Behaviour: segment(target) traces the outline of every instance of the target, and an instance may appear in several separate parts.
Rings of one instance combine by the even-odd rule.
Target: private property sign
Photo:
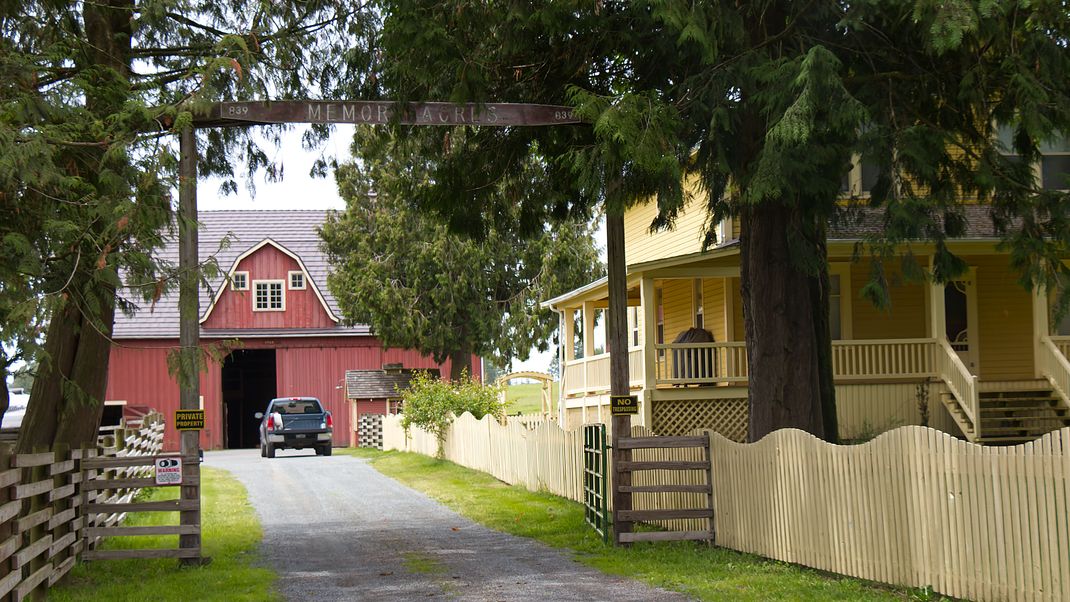
[[[501,103],[460,103],[438,102],[404,103],[389,101],[276,101],[272,102],[225,102],[216,104],[207,115],[194,118],[197,127],[282,123],[351,124],[383,125],[393,123],[408,125],[426,125],[521,126],[538,126],[581,123],[571,107],[554,105]]]
[[[193,430],[203,430],[205,427],[205,411],[202,409],[180,409],[175,411],[175,428],[180,431]]]

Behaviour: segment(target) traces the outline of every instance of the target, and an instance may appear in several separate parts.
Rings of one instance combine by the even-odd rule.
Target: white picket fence
[[[911,426],[890,431],[865,444],[853,446],[830,445],[798,430],[780,430],[754,444],[741,444],[710,434],[717,545],[851,576],[910,587],[931,587],[946,595],[977,600],[1070,601],[1070,427],[1051,433],[1031,443],[1012,447],[985,447],[965,442],[933,429]],[[447,435],[444,450],[446,459],[532,490],[545,490],[576,501],[582,501],[582,431],[563,431],[555,423],[501,425],[491,419],[477,420],[467,413],[456,420]],[[384,448],[436,455],[436,438],[415,428],[407,439],[398,416],[384,419]],[[644,480],[657,481],[657,475],[646,475]]]

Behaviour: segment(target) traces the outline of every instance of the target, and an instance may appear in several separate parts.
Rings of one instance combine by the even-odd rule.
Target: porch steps
[[[1021,389],[1023,390],[980,391],[981,437],[975,441],[984,444],[1007,445],[1015,445],[1033,440],[1051,431],[1070,425],[1070,409],[1049,389]]]
[[[973,424],[956,398],[949,391],[944,391],[940,396],[942,402],[957,425],[969,441],[974,442],[976,441]]]

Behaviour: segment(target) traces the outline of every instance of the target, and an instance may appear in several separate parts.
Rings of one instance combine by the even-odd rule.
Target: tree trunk
[[[59,442],[77,448],[95,442],[101,417],[107,380],[111,330],[114,319],[115,291],[98,284],[96,289],[102,313],[96,326],[89,322],[72,297],[53,315],[47,331],[44,354],[39,363],[26,413],[19,434],[17,450],[20,454],[49,449]]]
[[[826,431],[822,401],[831,385],[831,364],[822,360],[820,350],[822,338],[828,355],[828,333],[827,318],[823,321],[824,338],[817,334],[823,328],[814,318],[820,311],[827,311],[827,266],[824,273],[825,287],[821,285],[822,274],[811,275],[797,262],[796,247],[808,243],[791,238],[801,236],[802,216],[796,208],[778,202],[768,201],[741,211],[741,282],[749,372],[749,440],[756,442],[771,431],[782,428],[798,428],[825,439]],[[826,304],[820,306],[823,294]]]
[[[458,381],[466,377],[470,378],[472,374],[471,352],[464,347],[450,354],[450,381]]]

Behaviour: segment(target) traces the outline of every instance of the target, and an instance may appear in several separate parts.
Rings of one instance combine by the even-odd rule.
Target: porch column
[[[652,428],[652,406],[657,374],[656,326],[655,283],[653,278],[644,276],[640,282],[640,298],[642,314],[643,336],[643,386],[642,391],[643,413],[643,424],[648,428]]]
[[[594,343],[595,313],[594,303],[590,301],[586,301],[583,305],[583,340],[584,358],[589,358],[594,355],[595,346]]]
[[[1045,356],[1043,347],[1045,338],[1050,336],[1048,295],[1047,289],[1038,284],[1032,290],[1034,350],[1034,369],[1035,377],[1040,379],[1045,377],[1043,371],[1041,359]]]
[[[563,335],[562,345],[564,353],[563,361],[567,362],[575,359],[575,309],[565,309],[561,312],[563,323],[562,329]],[[564,368],[564,364],[562,364],[562,371]]]
[[[930,280],[928,284],[929,317],[930,337],[938,340],[946,338],[945,300],[944,289],[944,285],[935,282],[932,278],[932,270],[930,269]],[[932,257],[930,259],[930,268],[931,268]]]

